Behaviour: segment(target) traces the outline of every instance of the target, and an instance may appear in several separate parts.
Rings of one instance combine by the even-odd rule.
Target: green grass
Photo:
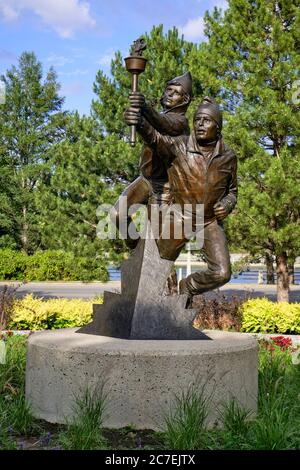
[[[0,448],[15,448],[15,442],[14,437],[20,435],[28,436],[37,430],[37,425],[33,417],[29,406],[25,399],[25,373],[26,347],[27,339],[22,336],[13,336],[7,338],[6,347],[7,351],[5,364],[0,364],[0,444]]]
[[[260,343],[259,364],[259,381],[258,412],[256,416],[250,414],[233,401],[224,406],[219,412],[223,427],[207,430],[206,419],[210,404],[205,397],[205,387],[190,387],[175,398],[172,409],[165,419],[165,432],[160,434],[142,431],[143,447],[182,450],[207,449],[263,449],[267,450],[300,449],[300,365],[293,365],[289,351],[281,351],[279,347],[270,348],[270,344],[263,341]],[[37,436],[43,442],[48,440],[47,434],[40,421],[35,420],[32,416],[30,408],[25,399],[25,385],[26,337],[22,336],[8,337],[7,346],[6,364],[0,364],[0,449],[17,449],[17,436]],[[127,429],[123,437],[121,430],[103,430],[103,419],[107,398],[101,385],[95,391],[86,390],[81,397],[75,399],[74,418],[68,425],[53,432],[51,438],[51,446],[67,449],[108,449],[112,442],[119,448],[138,448],[139,431]]]
[[[205,421],[209,404],[206,400],[203,391],[191,390],[176,398],[175,406],[166,420],[166,431],[165,435],[166,443],[169,449],[208,449],[219,450],[223,449],[240,450],[283,450],[300,448],[300,365],[293,365],[289,351],[283,351],[278,347],[264,341],[260,342],[259,366],[259,376],[258,411],[256,416],[239,406],[234,400],[226,404],[219,412],[219,416],[222,423],[221,429],[207,429]]]
[[[252,441],[256,449],[263,449],[274,450],[299,448],[300,444],[300,369],[299,365],[292,365],[291,356],[288,351],[281,351],[277,346],[272,352],[262,346],[260,352],[259,379],[259,389],[258,404],[259,412],[257,418],[254,422],[252,432],[253,432]]]
[[[208,412],[208,401],[204,393],[204,387],[190,386],[187,390],[176,396],[169,415],[165,416],[166,431],[165,434],[166,446],[168,449],[183,450],[189,450],[200,449],[204,447],[206,437],[205,422]]]
[[[58,440],[61,446],[66,450],[96,450],[107,449],[108,444],[104,438],[102,429],[103,419],[103,414],[105,409],[106,395],[102,385],[93,391],[86,389],[82,397],[75,397],[74,414],[74,419],[68,425],[66,431],[61,433]]]

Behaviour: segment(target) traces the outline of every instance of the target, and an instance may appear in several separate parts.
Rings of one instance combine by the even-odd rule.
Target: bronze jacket
[[[143,139],[156,153],[167,166],[172,202],[183,206],[183,204],[204,204],[204,218],[205,222],[211,222],[216,219],[213,207],[215,203],[220,202],[230,213],[235,206],[237,199],[237,160],[234,152],[225,145],[222,136],[217,142],[212,154],[207,158],[202,154],[199,148],[193,131],[190,136],[183,136],[173,137],[157,132],[146,119],[142,118],[141,122],[137,129]]]
[[[143,109],[143,114],[151,125],[162,134],[166,134],[172,136],[178,136],[184,134],[189,136],[189,128],[188,121],[184,114],[185,110],[179,107],[165,111],[161,113],[157,112],[153,107],[149,105]],[[166,167],[164,163],[160,158],[156,151],[152,148],[146,145],[144,146],[140,160],[140,170],[143,176],[148,179],[164,183],[168,180],[168,176]]]

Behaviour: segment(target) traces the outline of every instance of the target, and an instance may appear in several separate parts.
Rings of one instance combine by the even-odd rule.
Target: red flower
[[[291,345],[292,347],[292,342],[291,338],[282,336],[279,336],[275,337],[271,337],[270,339],[279,347],[283,350],[286,350],[290,348]]]

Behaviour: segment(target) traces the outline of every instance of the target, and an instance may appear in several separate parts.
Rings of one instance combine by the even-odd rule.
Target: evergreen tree
[[[226,111],[225,137],[227,142],[235,149],[239,159],[239,201],[235,216],[230,218],[229,225],[231,237],[237,245],[253,254],[274,255],[276,259],[277,273],[278,300],[288,300],[289,288],[288,259],[294,259],[300,250],[300,130],[299,105],[295,99],[295,85],[299,79],[300,53],[300,0],[275,1],[271,0],[229,0],[229,7],[223,15],[220,10],[215,9],[213,13],[206,15],[206,33],[209,41],[202,46],[197,59],[212,77],[212,85],[218,93]]]
[[[1,190],[0,231],[1,245],[9,244],[22,249],[28,253],[33,252],[40,243],[40,232],[37,222],[37,215],[35,197],[47,163],[47,153],[50,146],[60,140],[63,133],[64,115],[61,111],[63,100],[58,94],[59,87],[54,70],[50,69],[43,82],[43,73],[41,64],[33,53],[24,52],[20,57],[18,67],[13,66],[1,79],[4,83],[6,88],[6,102],[0,106],[0,151],[1,173],[0,183]]]
[[[84,116],[80,117],[77,112],[68,116],[65,137],[62,142],[52,146],[49,155],[48,173],[40,190],[40,197],[38,202],[43,245],[53,249],[62,249],[73,253],[96,271],[98,280],[107,280],[107,265],[111,262],[119,260],[124,249],[123,242],[99,239],[96,232],[98,222],[97,211],[98,206],[115,199],[119,192],[117,178],[121,175],[123,170],[118,161],[112,163],[110,153],[109,136],[104,138],[99,127],[93,118]]]
[[[16,214],[21,210],[20,200],[20,196],[16,186],[16,182],[7,158],[1,154],[0,157],[0,248],[9,248],[16,249],[17,245],[16,241],[18,238]]]

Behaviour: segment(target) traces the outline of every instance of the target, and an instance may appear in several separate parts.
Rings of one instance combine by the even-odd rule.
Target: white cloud
[[[202,15],[196,18],[190,19],[183,25],[178,27],[179,33],[184,35],[186,40],[192,41],[203,40],[204,38],[204,19]],[[211,11],[214,7],[221,8],[223,12],[228,8],[228,4],[227,0],[217,0],[211,2],[210,7]]]
[[[57,32],[61,36],[65,38],[71,38],[76,31],[92,28],[96,26],[96,22],[92,17],[90,13],[90,4],[84,0],[0,0],[0,10],[5,20],[9,21],[16,20],[26,10],[33,12],[39,17],[46,26],[49,26]]]
[[[10,21],[17,19],[18,15],[18,9],[14,9],[11,5],[8,4],[8,2],[2,1],[0,1],[0,10],[2,13],[5,19],[5,20]]]
[[[107,51],[100,59],[95,62],[99,65],[106,66],[104,67],[110,66],[112,60],[115,56],[115,53],[112,51]]]
[[[214,7],[222,8],[223,10],[227,9],[228,5],[228,0],[210,0],[209,5],[208,3],[207,7],[210,12]],[[203,0],[197,0],[197,3],[203,3]]]
[[[184,35],[186,40],[188,40],[192,41],[202,39],[204,36],[204,20],[202,16],[200,16],[194,19],[189,19],[185,25],[178,27],[179,33]]]
[[[58,72],[59,75],[64,76],[74,76],[87,75],[89,72],[89,70],[77,69],[76,70],[67,72],[61,72],[63,71]]]
[[[56,67],[62,67],[67,64],[73,63],[75,61],[72,59],[68,58],[64,56],[59,56],[55,54],[50,55],[52,56],[47,57],[46,62]]]

